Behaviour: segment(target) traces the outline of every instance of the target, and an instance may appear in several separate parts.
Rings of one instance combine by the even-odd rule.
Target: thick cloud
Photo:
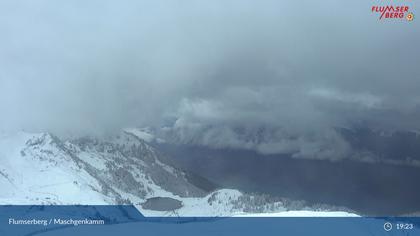
[[[129,126],[159,126],[169,119],[174,119],[173,127],[180,141],[214,145],[254,148],[264,153],[293,151],[296,155],[343,156],[348,150],[347,144],[332,130],[336,126],[350,126],[361,123],[388,129],[419,129],[420,101],[420,71],[418,64],[420,33],[417,21],[389,20],[378,21],[378,16],[370,12],[372,3],[362,0],[342,2],[332,1],[184,1],[73,1],[65,3],[49,0],[39,1],[1,1],[0,6],[0,123],[2,129],[48,130],[64,132],[101,132]]]

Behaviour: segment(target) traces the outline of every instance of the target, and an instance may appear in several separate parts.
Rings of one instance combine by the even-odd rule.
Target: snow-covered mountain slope
[[[23,204],[27,203],[66,204],[80,203],[87,204],[97,204],[136,203],[150,197],[159,196],[168,192],[183,197],[195,196],[196,197],[206,195],[204,191],[188,183],[182,172],[163,163],[158,159],[156,151],[140,139],[129,133],[123,132],[118,135],[101,140],[86,137],[65,142],[48,133],[32,134],[22,132],[15,134],[2,136],[0,140],[0,154],[1,162],[0,167],[1,183],[7,188],[1,188],[0,195],[1,203]]]
[[[202,198],[180,198],[174,195],[173,198],[182,202],[182,206],[178,209],[161,212],[145,209],[143,204],[136,206],[145,216],[162,216],[162,212],[166,216],[179,216],[202,217],[217,216],[222,217],[226,216],[245,217],[319,217],[353,217],[359,215],[342,210],[332,209],[332,210],[325,207],[314,207],[296,206],[300,204],[295,202],[284,202],[279,200],[273,199],[265,195],[254,195],[246,194],[234,189],[222,189],[211,193]]]
[[[107,204],[115,202],[111,198],[106,196],[95,190],[101,188],[99,181],[91,176],[87,171],[79,167],[75,161],[63,150],[59,148],[50,134],[39,134],[17,133],[18,134],[2,135],[0,142],[0,181],[1,185],[0,192],[0,204],[75,204],[81,202],[88,204]]]
[[[145,134],[126,129],[117,135],[99,138],[87,137],[68,140],[64,140],[48,133],[28,133],[0,134],[0,204],[134,204],[143,214],[153,216],[226,216],[247,214],[251,212],[258,213],[269,213],[282,212],[288,210],[288,206],[281,201],[271,199],[266,196],[248,195],[236,190],[222,189],[212,192],[208,192],[193,184],[190,180],[188,174],[167,164],[158,151],[140,138]]]

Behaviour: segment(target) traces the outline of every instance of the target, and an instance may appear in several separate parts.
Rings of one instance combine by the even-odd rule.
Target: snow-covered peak
[[[1,186],[0,191],[0,204],[76,204],[80,202],[87,204],[107,204],[112,202],[112,200],[93,190],[100,187],[97,181],[84,170],[79,167],[66,153],[65,150],[58,148],[58,144],[52,135],[45,133],[30,133],[21,132],[11,135],[3,136],[0,140],[0,163],[1,183],[7,184],[7,187]]]
[[[162,143],[166,142],[164,140],[157,137],[156,137],[150,129],[150,128],[145,127],[147,128],[128,128],[124,129],[125,132],[130,133],[143,140],[148,143],[156,142],[158,143]]]
[[[279,199],[273,199],[268,196],[246,194],[234,189],[220,189],[210,193],[203,190],[191,183],[188,174],[166,163],[157,150],[149,144],[135,132],[124,130],[118,134],[105,137],[82,137],[69,140],[65,140],[48,133],[30,133],[22,132],[0,135],[0,204],[133,204],[144,214],[148,216],[230,216],[260,213],[276,213],[288,210],[287,206]]]
[[[183,173],[160,161],[157,152],[143,141],[132,135],[124,132],[114,136],[105,138],[85,137],[73,140],[63,141],[50,133],[30,133],[20,132],[12,134],[2,135],[0,139],[0,182],[2,186],[0,192],[0,203],[24,204],[29,203],[76,204],[135,203],[140,202],[159,193],[168,191],[179,196],[199,196],[205,193],[191,184],[185,179]]]

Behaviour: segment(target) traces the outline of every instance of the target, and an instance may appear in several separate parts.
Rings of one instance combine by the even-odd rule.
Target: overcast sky
[[[257,147],[267,152],[298,149],[303,153],[302,144],[309,151],[325,143],[347,146],[331,131],[331,127],[364,124],[390,129],[420,129],[420,29],[417,18],[412,22],[401,20],[378,20],[379,15],[371,12],[372,4],[382,4],[369,1],[248,1],[244,0],[178,1],[10,1],[0,1],[0,129],[44,131],[80,131],[93,132],[132,126],[159,126],[170,121],[183,139],[198,139],[205,143],[230,143],[241,146],[245,143],[231,138],[239,127],[255,135],[262,127],[270,131],[262,139],[280,136],[280,141]],[[411,6],[413,13],[418,13],[414,2],[400,1]]]

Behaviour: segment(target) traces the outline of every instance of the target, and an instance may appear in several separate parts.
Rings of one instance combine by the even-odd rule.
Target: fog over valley
[[[88,166],[96,162],[84,157],[102,152],[112,176],[124,176],[125,180],[112,180],[117,184],[137,180],[136,174],[122,174],[114,162],[138,163],[131,155],[164,156],[171,165],[209,180],[216,186],[291,198],[352,208],[366,214],[401,214],[420,211],[420,206],[414,196],[419,196],[419,190],[405,185],[418,183],[420,163],[420,43],[419,21],[380,20],[371,11],[371,2],[359,0],[342,2],[332,1],[219,0],[205,1],[178,0],[174,1],[64,1],[43,0],[39,1],[0,1],[0,137],[42,145],[32,140],[48,140],[24,135],[14,137],[15,133],[48,134],[58,143],[51,153],[64,153],[80,163],[86,162],[86,171],[101,183],[107,182]],[[383,181],[390,181],[399,186],[400,195],[394,197]],[[165,172],[166,167],[147,169],[153,177]],[[188,184],[181,192],[191,190],[187,180],[176,180],[179,185]],[[115,190],[114,198],[122,201],[127,197]],[[411,202],[412,211],[399,201]],[[377,205],[370,206],[366,204],[380,198]],[[349,185],[347,190],[340,190],[341,183]],[[153,180],[159,186],[161,176]],[[185,176],[177,172],[176,177]]]

